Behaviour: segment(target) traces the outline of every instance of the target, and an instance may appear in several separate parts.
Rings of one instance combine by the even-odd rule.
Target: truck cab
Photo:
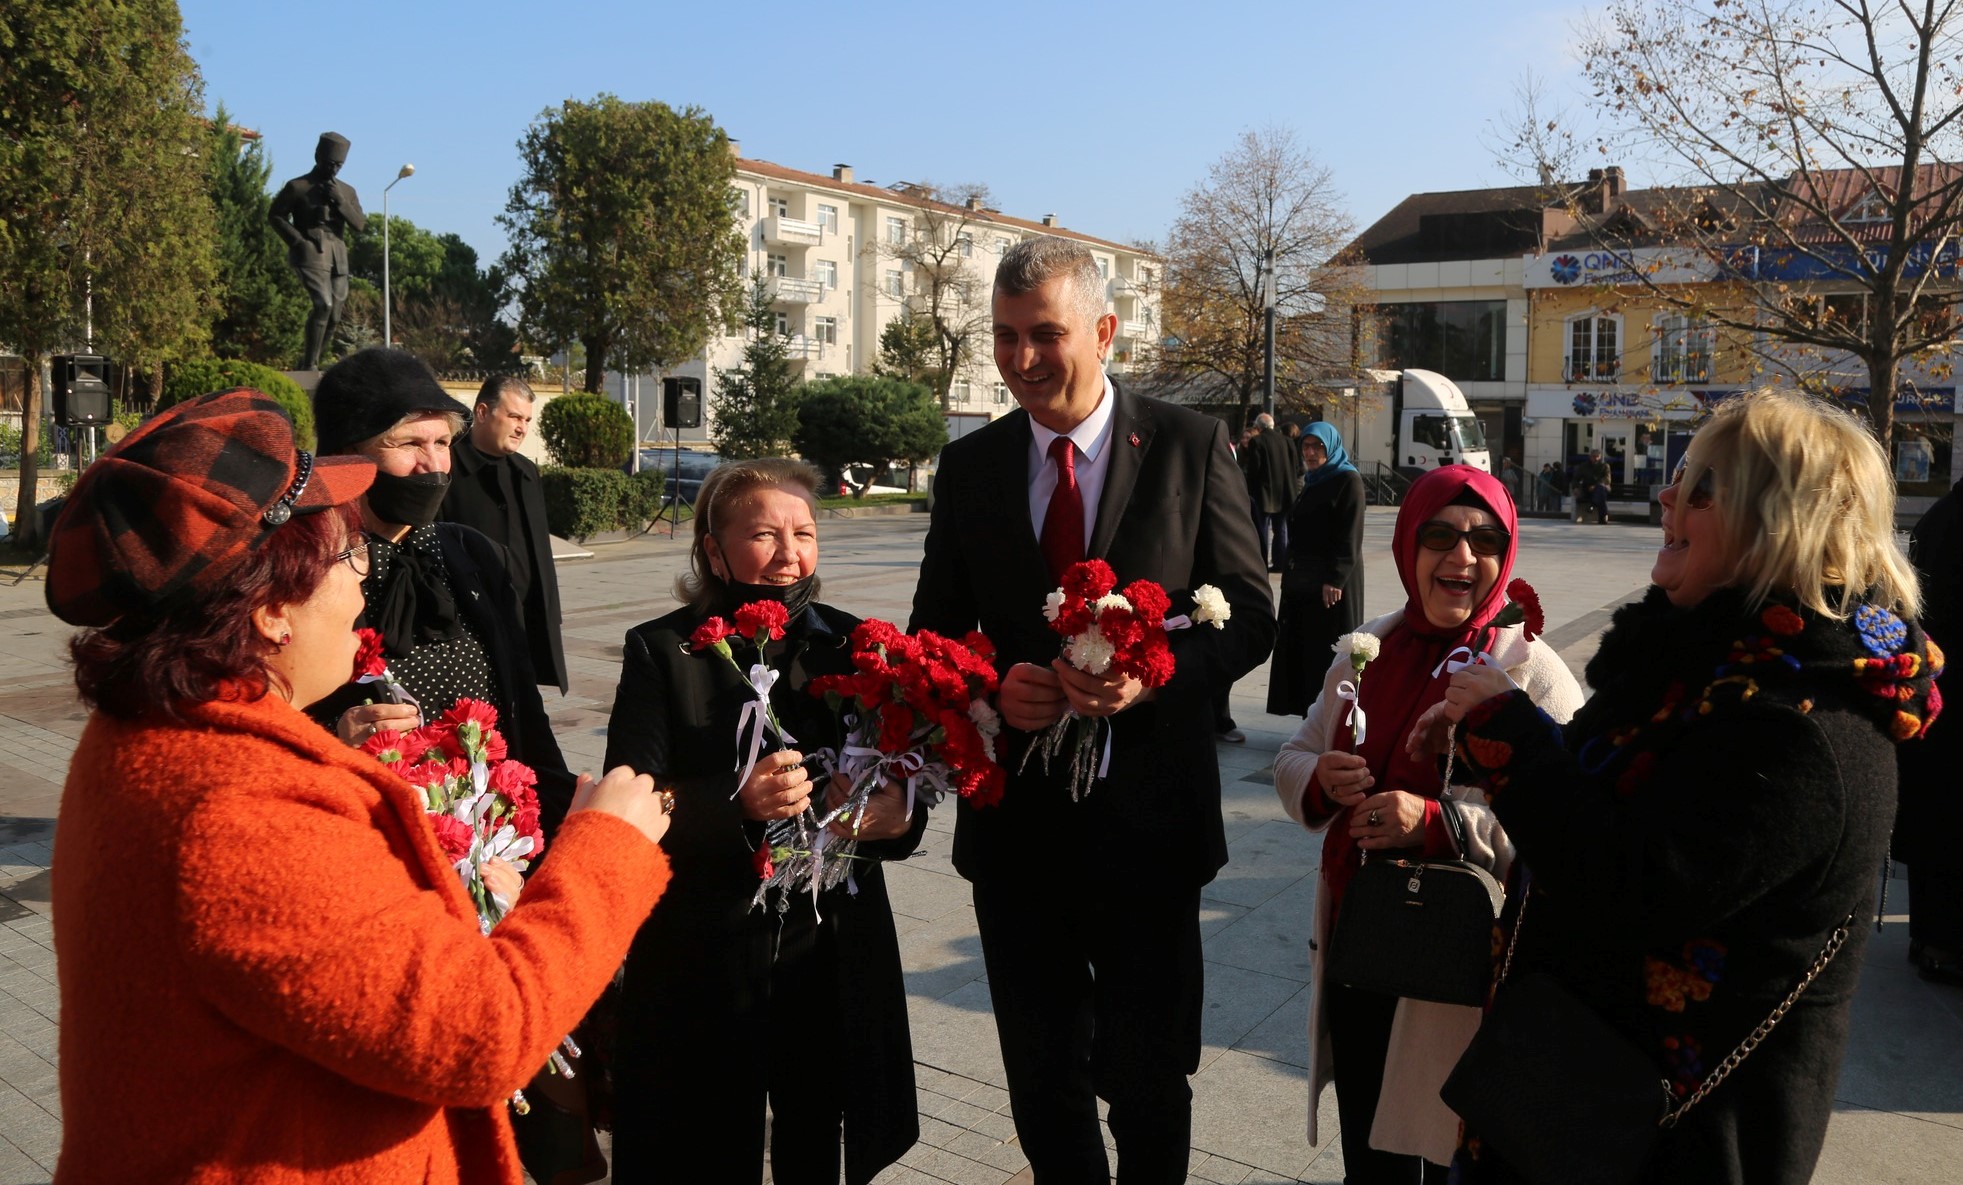
[[[1449,464],[1462,464],[1491,473],[1491,457],[1480,421],[1472,414],[1462,392],[1451,379],[1435,372],[1417,369],[1398,371],[1393,382],[1393,467],[1410,479],[1427,471]]]

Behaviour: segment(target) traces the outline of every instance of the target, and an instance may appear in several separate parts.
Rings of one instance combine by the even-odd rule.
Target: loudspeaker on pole
[[[702,426],[702,385],[700,379],[686,376],[671,376],[663,378],[663,425],[671,430],[698,429]]]
[[[106,357],[86,354],[55,355],[51,360],[52,380],[52,411],[56,422],[68,427],[97,426],[106,423],[112,418],[108,375],[109,361]]]

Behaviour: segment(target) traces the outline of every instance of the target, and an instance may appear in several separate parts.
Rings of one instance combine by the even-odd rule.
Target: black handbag
[[[1641,1175],[1659,1137],[1729,1075],[1773,1028],[1836,954],[1853,924],[1852,913],[1836,930],[1799,984],[1680,1104],[1660,1069],[1648,1056],[1552,976],[1537,971],[1507,979],[1532,886],[1528,880],[1500,974],[1500,990],[1470,1044],[1439,1091],[1442,1101],[1464,1120],[1466,1135],[1500,1156],[1532,1185],[1628,1185]]]
[[[1465,824],[1456,803],[1446,796],[1439,804],[1462,857],[1453,860],[1423,861],[1367,855],[1340,901],[1325,974],[1335,982],[1360,990],[1442,1003],[1483,1006],[1492,980],[1493,926],[1503,904],[1504,892],[1488,871],[1463,859],[1467,846]]]

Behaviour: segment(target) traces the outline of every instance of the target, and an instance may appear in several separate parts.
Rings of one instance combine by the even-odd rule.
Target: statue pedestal
[[[293,381],[305,393],[311,396],[316,388],[322,373],[318,370],[298,370],[283,372],[287,378]]]

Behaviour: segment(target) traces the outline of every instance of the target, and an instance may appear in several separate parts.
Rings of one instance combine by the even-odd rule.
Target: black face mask
[[[725,596],[730,610],[753,601],[774,601],[784,603],[790,620],[794,623],[817,594],[818,576],[814,573],[788,585],[771,585],[751,584],[725,580]]]
[[[425,526],[435,521],[450,483],[450,474],[436,472],[399,476],[378,472],[366,495],[368,508],[382,523],[406,525],[415,528]]]

